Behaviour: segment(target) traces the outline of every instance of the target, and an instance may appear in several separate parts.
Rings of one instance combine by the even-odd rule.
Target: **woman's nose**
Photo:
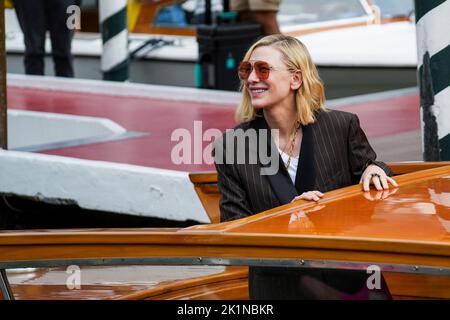
[[[256,73],[254,68],[253,68],[248,78],[248,82],[255,83],[255,82],[259,82],[259,79]]]

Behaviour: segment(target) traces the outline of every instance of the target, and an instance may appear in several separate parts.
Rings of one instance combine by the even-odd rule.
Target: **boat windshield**
[[[328,21],[355,18],[367,17],[368,14],[360,0],[289,0],[282,0],[278,16],[278,21],[281,26],[289,26],[294,25]]]
[[[385,18],[402,17],[406,16],[410,16],[414,11],[414,0],[373,0],[374,4],[380,8],[381,14]]]

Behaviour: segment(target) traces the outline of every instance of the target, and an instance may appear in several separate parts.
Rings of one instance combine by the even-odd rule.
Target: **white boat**
[[[304,0],[283,0],[278,15],[281,32],[296,36],[307,45],[326,85],[328,97],[332,98],[417,86],[416,74],[417,62],[415,32],[415,26],[410,14],[414,7],[412,0],[392,1],[374,0],[376,7],[370,6],[367,0],[344,1],[338,0],[308,1]],[[130,65],[130,82],[195,87],[194,71],[199,55],[195,26],[188,24],[184,27],[165,25],[161,26],[154,22],[148,21],[143,25],[136,25],[129,35],[129,48],[131,52],[150,39],[163,40],[157,45],[140,50]],[[91,79],[102,79],[99,61],[102,49],[100,33],[80,32],[74,37],[73,48],[76,77]],[[8,54],[8,73],[23,73],[22,56],[24,49],[23,38],[13,10],[6,10],[6,46]],[[153,10],[159,12],[170,3],[160,0]],[[50,57],[47,57],[47,74],[52,74]],[[92,9],[92,1],[84,1],[85,10]],[[50,42],[45,46],[50,53]],[[184,8],[190,7],[185,3]]]

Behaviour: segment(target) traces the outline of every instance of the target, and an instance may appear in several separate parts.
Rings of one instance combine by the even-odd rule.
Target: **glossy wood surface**
[[[202,172],[190,173],[189,177],[194,186],[196,192],[200,200],[212,223],[220,223],[220,211],[219,207],[220,193],[217,184],[217,171],[209,171],[207,172]],[[429,169],[450,165],[450,161],[442,161],[438,162],[403,162],[387,163],[395,175],[399,175]]]
[[[371,191],[369,195],[360,192],[346,196],[328,203],[320,202],[303,209],[295,210],[281,214],[276,214],[257,221],[253,221],[243,225],[228,229],[227,232],[250,233],[281,234],[288,235],[293,234],[329,236],[336,238],[357,238],[396,241],[409,240],[450,244],[450,170],[448,175],[438,178],[410,184],[405,184],[398,189],[392,191],[392,195],[388,196],[389,191],[383,192]],[[381,196],[387,196],[383,201]]]
[[[171,296],[187,299],[191,296],[202,296],[208,299],[225,299],[238,289],[233,284],[247,281],[247,267],[198,266],[136,266],[85,266],[80,268],[81,284],[79,288],[70,288],[65,284],[69,276],[64,267],[52,268],[29,268],[21,270],[8,270],[8,277],[16,300],[31,300],[35,299],[44,300],[65,299],[63,300],[94,299],[157,299],[164,295],[167,299]],[[233,299],[238,298],[233,293]]]
[[[450,165],[450,161],[434,161],[436,162],[430,161],[426,162],[420,161],[412,161],[410,162],[394,162],[388,163],[388,165],[391,169],[393,171],[394,175],[400,175],[408,173],[410,173],[418,171],[441,167]]]
[[[0,262],[25,260],[85,258],[106,257],[162,257],[166,256],[183,257],[201,256],[206,257],[290,258],[325,259],[352,261],[371,261],[401,263],[422,263],[437,266],[450,266],[450,236],[446,228],[449,217],[449,205],[446,198],[449,183],[450,167],[442,167],[404,175],[397,178],[400,186],[396,193],[381,201],[366,200],[358,185],[328,192],[319,204],[302,201],[276,208],[257,215],[231,222],[212,225],[201,225],[180,229],[64,230],[9,232],[0,232]],[[72,250],[63,250],[70,243]],[[376,190],[369,194],[376,198]]]
[[[161,228],[157,229],[109,229],[4,231],[0,232],[0,262],[35,261],[51,260],[107,258],[176,257],[229,258],[242,259],[253,258],[323,260],[426,266],[450,268],[450,165],[411,173],[396,177],[400,187],[388,196],[373,190],[369,193],[363,193],[358,185],[328,192],[319,203],[301,201],[283,206],[249,217],[235,221],[210,225],[200,225],[182,229]],[[200,281],[188,279],[153,288],[137,288],[138,293],[127,287],[129,294],[122,293],[121,297],[141,299],[164,299],[188,297],[195,298],[210,297],[209,292],[216,292],[230,298],[237,296],[244,298],[245,276],[233,274],[201,276]],[[448,277],[432,277],[419,275],[397,275],[391,277],[389,281],[401,297],[429,297],[450,298],[447,289]],[[422,285],[415,289],[404,282],[412,276]]]
[[[248,267],[218,267],[164,266],[163,272],[160,266],[109,266],[107,267],[82,267],[82,286],[78,289],[69,289],[65,283],[68,276],[65,268],[42,268],[31,270],[10,271],[8,273],[15,299],[20,300],[92,300],[108,299],[131,300],[248,300]],[[384,272],[384,277],[394,299],[450,299],[450,276],[434,276]]]
[[[190,173],[189,177],[194,186],[194,188],[202,204],[212,223],[220,223],[220,212],[219,208],[220,194],[217,184],[217,171],[211,171],[209,172],[204,172]]]
[[[224,268],[222,272],[218,272],[193,279],[188,279],[170,282],[156,286],[153,288],[122,296],[120,299],[125,300],[161,300],[188,299],[203,300],[207,299],[212,300],[222,300],[226,299],[239,300],[243,300],[248,299],[248,267],[229,266]]]

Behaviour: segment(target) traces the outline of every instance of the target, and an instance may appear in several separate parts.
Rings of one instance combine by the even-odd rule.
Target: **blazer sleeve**
[[[218,175],[218,186],[220,193],[220,200],[219,204],[220,208],[220,221],[223,222],[239,219],[253,214],[247,198],[247,193],[244,188],[239,175],[235,164],[227,164],[225,153],[225,146],[216,143],[213,152],[214,157],[216,152],[215,152],[217,148],[222,148],[224,157],[221,162],[215,157],[215,165]]]
[[[388,166],[384,162],[376,161],[376,153],[370,145],[364,132],[360,126],[359,117],[358,119],[357,115],[352,114],[349,127],[348,146],[349,158],[351,171],[354,181],[354,183],[358,183],[362,174],[367,167],[371,164],[377,165],[385,171],[387,175],[392,176],[392,172]]]

